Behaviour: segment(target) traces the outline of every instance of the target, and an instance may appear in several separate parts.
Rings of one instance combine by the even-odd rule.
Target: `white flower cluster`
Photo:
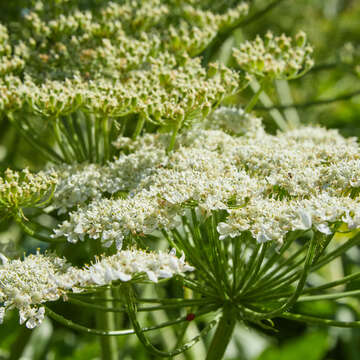
[[[70,209],[80,204],[84,204],[90,200],[101,200],[102,196],[120,194],[134,188],[147,176],[154,172],[154,168],[160,164],[165,160],[165,149],[153,149],[148,151],[121,157],[107,165],[89,164],[64,165],[49,171],[58,173],[58,178],[57,185],[52,204],[58,211],[59,215],[65,213]]]
[[[10,169],[7,169],[2,177],[0,177],[0,208],[15,209],[20,209],[25,207],[40,206],[47,202],[48,198],[54,190],[57,179],[55,172],[40,172],[35,174],[31,172],[26,168],[20,172],[14,171]]]
[[[118,175],[117,171],[102,170],[104,174],[109,174],[110,178],[100,179],[96,188],[106,189],[110,182],[114,197],[98,193],[93,200],[89,196],[85,196],[89,201],[78,203],[79,207],[55,231],[54,236],[66,236],[71,243],[88,238],[99,239],[106,247],[115,242],[119,248],[126,236],[148,234],[159,229],[172,229],[179,225],[180,216],[185,214],[187,206],[196,206],[206,214],[219,210],[227,210],[229,215],[225,223],[219,225],[218,229],[222,237],[239,235],[242,231],[250,231],[258,241],[272,240],[281,241],[286,233],[298,229],[313,229],[326,233],[332,232],[332,223],[344,220],[353,229],[360,225],[360,205],[357,195],[359,191],[360,161],[359,147],[355,139],[344,139],[336,131],[313,127],[307,127],[275,135],[268,135],[252,116],[245,116],[241,110],[220,108],[214,116],[231,118],[230,124],[238,117],[241,133],[247,129],[246,135],[240,136],[230,135],[218,130],[202,130],[198,128],[178,137],[176,151],[167,155],[163,153],[168,135],[149,134],[133,142],[121,139],[130,153],[107,165],[116,169],[116,163],[127,163],[129,158],[135,164],[156,149],[160,152],[150,167],[142,166],[130,168],[131,175]],[[68,184],[69,190],[77,192],[79,198],[88,192],[87,186],[74,184]],[[209,121],[206,126],[218,127],[216,122]],[[85,177],[88,171],[86,165],[82,171]],[[128,176],[136,181],[123,180]],[[245,125],[246,119],[254,124]],[[116,197],[117,189],[122,193]],[[55,198],[62,196],[55,193]]]
[[[296,36],[295,41],[283,34],[280,36],[275,36],[269,31],[265,36],[265,41],[259,35],[253,42],[247,41],[242,43],[239,49],[233,48],[233,54],[239,66],[248,73],[258,76],[273,79],[291,79],[300,76],[309,70],[313,65],[313,61],[311,57],[313,50],[311,46],[307,45],[305,33],[299,32]]]
[[[204,124],[205,128],[218,129],[231,134],[249,136],[262,136],[263,131],[262,123],[261,119],[256,117],[253,115],[246,112],[242,108],[230,107],[220,107],[210,114],[206,120]]]
[[[81,292],[86,288],[107,285],[117,281],[125,282],[137,277],[144,275],[152,282],[156,282],[160,279],[170,278],[175,275],[195,270],[185,262],[184,256],[177,258],[173,249],[170,253],[160,252],[156,253],[137,250],[125,250],[111,256],[98,259],[92,264],[80,269],[69,265],[66,261],[51,254],[41,255],[43,254],[29,255],[23,260],[8,260],[4,255],[0,256],[3,263],[0,267],[0,303],[4,303],[0,308],[0,323],[2,323],[5,315],[5,311],[15,308],[19,310],[20,323],[26,323],[27,328],[33,328],[39,325],[44,318],[45,310],[41,304],[51,301],[55,301],[62,297],[66,300],[66,295],[72,292]]]
[[[65,294],[64,290],[60,289],[55,285],[53,280],[57,275],[64,274],[68,267],[65,260],[50,255],[46,256],[38,254],[26,257],[24,261],[18,260],[8,260],[2,255],[3,264],[0,267],[0,302],[4,304],[0,308],[0,323],[2,323],[6,310],[14,308],[19,309],[20,323],[26,323],[27,328],[33,328],[40,324],[44,317],[45,309],[39,305],[44,302],[57,300],[61,296]]]
[[[146,275],[147,279],[156,283],[160,279],[167,279],[172,277],[177,274],[194,271],[195,269],[186,263],[184,254],[178,259],[174,248],[169,253],[161,252],[148,252],[141,250],[123,250],[114,255],[98,259],[91,265],[80,270],[72,268],[67,275],[74,279],[74,283],[76,287],[100,286],[110,284],[111,282],[119,280],[123,282],[129,281],[139,275]]]

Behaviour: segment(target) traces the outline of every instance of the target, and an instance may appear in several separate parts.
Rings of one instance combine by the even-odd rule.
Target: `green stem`
[[[256,278],[260,269],[265,256],[267,250],[269,245],[269,243],[265,243],[261,245],[261,249],[260,253],[256,262],[256,265],[248,278],[244,283],[241,290],[241,293],[245,293],[246,291],[251,285]]]
[[[100,149],[99,151],[100,145],[100,138],[101,140],[100,131],[100,120],[95,117],[94,120],[94,137],[95,151],[95,155],[96,163],[100,163]]]
[[[46,159],[51,161],[55,163],[59,163],[66,162],[64,159],[46,145],[42,143],[39,139],[32,137],[28,131],[27,131],[20,125],[14,120],[12,123],[20,134],[24,137],[25,140],[42,154]]]
[[[225,353],[227,347],[231,339],[234,329],[236,322],[236,317],[233,309],[230,304],[225,304],[223,309],[223,313],[209,348],[206,360],[221,360]]]
[[[358,234],[352,238],[345,243],[326,255],[320,258],[318,262],[317,262],[312,266],[311,271],[313,271],[317,270],[330,262],[337,257],[341,255],[346,251],[360,242],[360,234]]]
[[[307,276],[311,269],[312,259],[313,259],[315,244],[316,246],[315,240],[315,236],[312,236],[312,239],[310,240],[310,244],[308,248],[304,265],[302,270],[299,274],[299,280],[295,290],[291,296],[281,305],[279,307],[272,310],[271,311],[256,315],[257,314],[253,314],[253,319],[256,320],[266,319],[278,316],[284,312],[287,309],[291,308],[295,304],[301,293],[304,287]]]
[[[102,360],[118,360],[118,355],[116,338],[114,337],[101,336],[100,339],[101,348]],[[115,329],[115,318],[114,313],[110,312],[103,313],[96,313],[96,323],[98,327],[111,331]],[[111,289],[107,289],[105,292],[104,297],[111,296]]]
[[[83,114],[79,112],[79,113],[73,115],[72,120],[72,125],[74,129],[80,144],[80,149],[81,147],[82,151],[85,160],[89,160],[89,151],[86,145],[86,143],[85,138],[83,133],[84,131],[81,125],[80,120],[80,116],[82,116],[82,124],[84,120],[84,116]]]
[[[142,130],[145,123],[145,116],[142,114],[140,114],[138,119],[136,127],[132,137],[134,141],[138,136],[139,136]]]
[[[145,334],[139,323],[137,319],[136,312],[137,312],[136,305],[134,301],[135,300],[132,288],[128,287],[125,290],[125,294],[127,301],[127,306],[128,314],[137,336],[140,341],[148,351],[157,356],[164,357],[173,357],[177,355],[186,351],[201,339],[201,336],[205,335],[216,325],[217,321],[215,320],[211,321],[201,332],[200,334],[195,337],[187,343],[171,351],[166,351],[160,350],[152,344]]]
[[[318,295],[308,296],[302,296],[298,298],[297,302],[304,302],[315,301],[326,300],[337,299],[347,297],[351,297],[360,295],[360,290],[352,290],[354,291],[349,291],[337,293],[329,294]]]
[[[67,145],[64,140],[63,140],[61,131],[59,125],[59,120],[58,118],[54,118],[52,122],[56,141],[60,149],[63,156],[65,162],[70,163],[72,162],[72,157],[69,150],[67,149]]]
[[[15,219],[16,221],[24,231],[25,233],[38,240],[41,241],[49,243],[61,243],[65,242],[64,238],[52,238],[49,236],[44,236],[38,233],[33,229],[31,228],[20,219]]]
[[[59,121],[60,128],[65,137],[73,152],[77,162],[81,163],[83,161],[82,154],[81,150],[77,141],[74,137],[74,131],[71,127],[72,121],[71,115],[69,115],[60,118],[60,123]]]
[[[360,272],[357,272],[357,273],[346,276],[338,280],[333,281],[316,287],[312,287],[304,290],[303,293],[307,293],[311,292],[318,291],[331,288],[345,283],[350,283],[351,281],[358,280],[360,277]]]
[[[136,303],[145,303],[168,304],[179,304],[183,306],[189,306],[193,305],[202,304],[205,302],[209,302],[210,301],[204,298],[200,299],[195,299],[173,298],[166,298],[162,299],[154,298],[136,298]],[[93,297],[88,298],[88,300],[100,301],[119,302],[123,304],[124,304],[124,300],[120,299],[112,298],[107,298],[95,296],[91,296]],[[73,299],[76,294],[72,294],[71,298]],[[80,298],[82,295],[79,294]]]
[[[297,231],[289,234],[284,243],[278,251],[275,250],[274,253],[269,259],[264,266],[259,272],[259,277],[266,273],[282,256],[289,248],[294,241],[299,237],[299,231]]]
[[[170,153],[173,149],[175,145],[176,137],[181,124],[180,120],[178,123],[176,123],[175,127],[172,134],[169,145],[167,149],[167,152]]]
[[[261,245],[257,243],[255,246],[255,248],[253,250],[250,258],[246,265],[245,269],[242,275],[239,280],[239,284],[237,284],[236,291],[236,292],[240,289],[241,289],[244,283],[248,277],[251,273],[253,269],[256,265],[256,261]]]
[[[172,308],[179,308],[191,306],[196,306],[203,305],[212,303],[207,299],[200,301],[188,301],[184,300],[181,302],[175,302],[156,306],[152,306],[138,307],[136,311],[141,311],[145,312],[161,310]],[[91,303],[77,299],[71,296],[68,301],[71,303],[84,307],[87,307],[96,310],[100,310],[106,312],[125,312],[127,308],[123,307],[110,307],[106,305],[102,304],[103,305],[95,304]],[[103,298],[102,302],[103,301],[108,301],[113,302],[112,298],[108,299]]]
[[[110,331],[109,330],[97,329],[89,328],[85,326],[75,323],[54,312],[46,306],[46,313],[49,317],[63,325],[74,330],[79,331],[93,335],[108,336],[121,336],[133,334],[135,333],[133,329],[116,330]]]
[[[285,312],[278,317],[308,323],[321,325],[338,327],[351,328],[359,328],[360,326],[360,321],[340,321],[329,319],[319,318],[311,316],[299,314],[295,314],[286,312]]]
[[[93,162],[93,156],[94,152],[93,143],[93,136],[94,121],[91,116],[90,114],[84,113],[86,125],[87,147],[88,146],[89,161],[92,162]]]
[[[93,335],[108,336],[122,336],[134,334],[136,333],[133,329],[113,330],[106,330],[89,328],[85,326],[75,323],[54,312],[49,308],[45,305],[46,314],[54,320],[65,326],[74,330],[79,331]],[[141,329],[142,332],[146,332],[155,330],[178,324],[188,321],[187,316],[184,316],[177,319],[168,321],[154,326],[146,327]],[[214,306],[203,307],[203,309],[194,314],[196,319],[202,315],[215,311],[217,308]]]
[[[103,162],[106,163],[106,161],[110,160],[110,149],[109,130],[109,120],[106,118],[102,120],[102,129],[103,135],[104,151],[104,155]]]
[[[332,98],[325,99],[299,103],[296,103],[288,105],[280,105],[264,106],[260,106],[256,107],[256,109],[261,110],[271,110],[276,109],[281,110],[286,109],[291,107],[294,108],[306,108],[315,106],[326,105],[336,102],[349,100],[354,97],[359,95],[360,93],[360,89],[343,95]]]
[[[255,106],[258,101],[260,95],[264,89],[265,87],[265,81],[262,81],[259,88],[255,93],[246,107],[245,110],[246,113],[250,113]]]
[[[268,289],[270,283],[272,288],[275,281],[281,280],[285,276],[289,274],[289,272],[296,268],[303,261],[301,260],[295,263],[292,262],[296,260],[296,258],[302,254],[302,252],[306,250],[307,246],[302,246],[301,248],[288,258],[281,261],[278,264],[274,269],[264,276],[255,281],[250,287],[249,293],[252,295],[260,290]]]

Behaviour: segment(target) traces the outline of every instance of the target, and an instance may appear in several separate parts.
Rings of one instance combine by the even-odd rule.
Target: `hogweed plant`
[[[359,243],[360,211],[359,195],[360,153],[356,139],[344,139],[337,131],[316,127],[301,127],[274,135],[266,133],[261,120],[251,112],[261,93],[276,79],[292,79],[302,75],[312,66],[311,51],[303,32],[293,39],[268,33],[233,50],[236,69],[209,62],[208,48],[221,36],[241,25],[250,10],[247,3],[228,2],[227,6],[209,1],[171,1],[149,0],[95,5],[94,11],[78,9],[73,1],[35,2],[31,9],[24,9],[22,23],[0,27],[0,102],[2,114],[48,162],[41,172],[6,170],[0,180],[0,208],[2,217],[14,220],[26,234],[47,244],[47,249],[14,260],[5,254],[0,254],[0,323],[13,308],[19,312],[20,323],[31,329],[41,324],[46,315],[69,328],[101,336],[102,359],[118,359],[116,337],[134,334],[149,351],[158,356],[171,357],[184,352],[216,326],[207,355],[207,360],[222,359],[237,322],[266,329],[276,329],[272,319],[282,318],[329,326],[360,327],[360,321],[343,322],[293,312],[297,303],[356,296],[360,291],[333,292],[331,288],[360,279],[359,272],[334,281],[321,283],[312,275]],[[53,301],[63,301],[96,313],[96,325],[79,324],[54,310]],[[152,344],[147,333],[171,326],[177,331],[178,343],[174,350],[161,350]],[[262,84],[244,109],[220,105],[225,97],[239,93],[251,80]],[[179,314],[177,318],[146,327],[139,322],[138,313],[161,311]],[[159,287],[171,278],[178,297],[162,297]],[[187,342],[186,331],[191,321],[198,323],[199,334]],[[47,139],[42,135],[45,127],[51,135]],[[117,318],[123,312],[127,317]]]

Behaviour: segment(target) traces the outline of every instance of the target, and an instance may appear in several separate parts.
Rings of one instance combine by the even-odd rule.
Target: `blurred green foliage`
[[[326,352],[328,348],[328,335],[324,332],[312,332],[294,339],[279,347],[270,347],[265,350],[256,360],[301,360],[305,359],[310,360],[321,360]]]

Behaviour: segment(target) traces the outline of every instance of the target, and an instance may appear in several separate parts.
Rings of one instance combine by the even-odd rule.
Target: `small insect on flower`
[[[195,318],[195,314],[193,313],[188,313],[190,314],[187,314],[186,319],[188,322],[189,320],[189,322],[194,320]]]

